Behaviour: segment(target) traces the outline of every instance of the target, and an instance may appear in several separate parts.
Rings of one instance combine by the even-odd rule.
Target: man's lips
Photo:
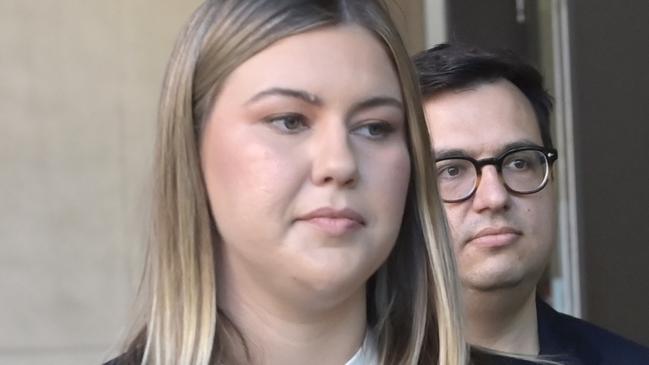
[[[510,227],[488,227],[480,230],[465,243],[472,245],[477,245],[483,247],[500,247],[508,245],[516,241],[522,234],[522,232]]]
[[[357,229],[365,225],[365,219],[357,212],[349,208],[341,209],[335,209],[328,207],[322,207],[300,216],[295,220],[312,224],[320,230],[332,235],[340,235]]]

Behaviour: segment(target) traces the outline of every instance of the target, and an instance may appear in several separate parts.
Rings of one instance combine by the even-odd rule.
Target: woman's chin
[[[364,294],[366,281],[371,275],[373,271],[365,270],[358,266],[342,263],[336,263],[328,262],[327,265],[312,265],[308,267],[301,266],[300,274],[293,277],[297,290],[311,307],[323,309],[330,308],[350,300],[360,294]]]

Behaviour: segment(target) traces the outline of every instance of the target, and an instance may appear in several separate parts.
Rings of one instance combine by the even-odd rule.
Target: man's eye
[[[443,170],[442,173],[450,177],[454,177],[459,175],[461,173],[459,168],[455,166],[451,166],[453,167],[448,167]]]
[[[354,129],[354,133],[373,139],[380,139],[386,137],[394,131],[394,127],[390,123],[386,122],[371,122],[373,123],[368,123]]]
[[[455,179],[463,177],[466,173],[467,168],[461,164],[449,164],[442,166],[438,167],[438,177],[442,179]]]
[[[514,159],[508,162],[506,166],[506,168],[513,170],[524,170],[528,169],[530,165],[530,161],[526,160],[527,159],[517,158],[519,159]]]
[[[267,119],[267,122],[279,130],[284,133],[296,133],[303,130],[307,128],[306,118],[304,116],[297,114],[289,114],[285,115],[273,116]]]

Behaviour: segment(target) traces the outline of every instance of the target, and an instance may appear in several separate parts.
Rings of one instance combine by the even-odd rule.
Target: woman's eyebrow
[[[299,99],[300,100],[313,105],[320,106],[323,104],[321,99],[315,95],[303,90],[280,87],[273,87],[257,93],[247,101],[244,103],[247,105],[258,101],[266,97],[273,96],[282,96]]]
[[[392,106],[397,108],[403,111],[404,109],[403,103],[399,99],[389,96],[375,96],[354,104],[349,111],[349,115],[352,115],[366,109],[383,106]]]
[[[315,106],[322,106],[324,103],[322,99],[313,94],[303,90],[281,87],[273,87],[259,92],[252,96],[245,104],[246,105],[256,102],[266,97],[275,96],[283,96],[297,99]],[[383,106],[391,106],[403,111],[404,107],[402,101],[394,97],[379,95],[363,100],[352,105],[348,114],[350,116],[360,112],[366,109]]]

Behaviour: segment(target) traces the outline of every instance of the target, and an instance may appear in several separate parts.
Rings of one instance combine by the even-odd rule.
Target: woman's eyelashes
[[[307,118],[301,114],[295,113],[288,113],[284,114],[273,115],[264,119],[272,127],[284,134],[295,134],[307,129],[309,127],[307,123]]]
[[[286,113],[284,114],[277,114],[264,118],[264,121],[274,129],[283,134],[296,134],[307,130],[314,127],[315,123],[310,122],[306,116],[298,113]],[[378,140],[385,139],[396,131],[397,127],[392,123],[381,120],[371,120],[358,123],[354,123],[350,129],[350,133],[373,140]]]
[[[377,140],[384,139],[388,137],[396,131],[396,127],[391,123],[384,121],[377,120],[377,121],[366,122],[352,129],[353,133],[373,140]]]

